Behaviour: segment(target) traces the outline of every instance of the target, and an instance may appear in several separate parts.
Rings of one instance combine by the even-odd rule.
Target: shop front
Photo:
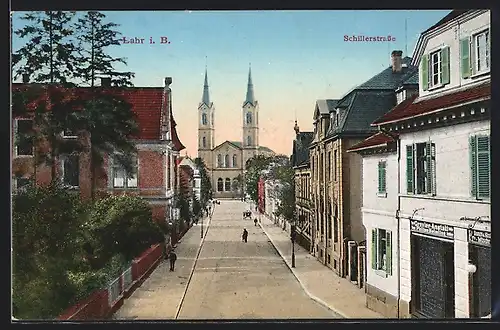
[[[469,258],[471,268],[469,280],[470,288],[469,295],[470,299],[469,303],[470,317],[475,318],[485,317],[491,313],[491,234],[490,232],[471,229],[468,230]]]
[[[414,220],[410,220],[411,241],[412,279],[412,316],[420,318],[453,318],[455,314],[454,245],[454,227],[435,223]]]

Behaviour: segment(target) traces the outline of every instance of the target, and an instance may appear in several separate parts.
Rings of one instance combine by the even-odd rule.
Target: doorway
[[[444,241],[425,236],[417,235],[413,234],[411,238],[412,280],[412,316],[422,318],[454,318],[455,314],[454,259],[454,255],[453,242]]]
[[[471,244],[469,247],[469,259],[472,264],[476,266],[476,271],[472,276],[472,282],[470,286],[471,290],[470,295],[471,299],[470,308],[470,316],[474,318],[480,318],[489,315],[491,312],[491,248]]]

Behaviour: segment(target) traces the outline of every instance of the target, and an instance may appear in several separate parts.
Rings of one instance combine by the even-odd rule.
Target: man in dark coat
[[[169,254],[168,258],[170,262],[170,271],[174,271],[175,261],[177,260],[177,256],[173,250],[169,253]]]
[[[246,244],[248,236],[248,232],[245,228],[243,231],[242,238],[243,242],[245,242]]]

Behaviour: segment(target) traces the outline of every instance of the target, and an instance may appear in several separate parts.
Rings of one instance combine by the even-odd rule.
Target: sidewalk
[[[195,226],[193,225],[176,245],[175,251],[178,257],[175,266],[175,272],[169,272],[169,260],[163,260],[144,282],[129,298],[125,300],[123,306],[111,317],[116,320],[149,319],[175,319],[183,297],[187,287],[189,279],[194,268],[195,262],[204,239],[201,239],[201,221]],[[208,217],[204,220],[203,232],[205,237],[210,221]]]
[[[291,268],[291,243],[289,233],[277,226],[266,216],[262,214],[260,225],[303,288],[311,298],[326,306],[333,311],[347,318],[385,318],[382,315],[367,308],[366,305],[366,297],[364,291],[351,283],[346,279],[339,277],[331,270],[322,264],[306,250],[297,244],[295,244],[295,252],[296,268]]]

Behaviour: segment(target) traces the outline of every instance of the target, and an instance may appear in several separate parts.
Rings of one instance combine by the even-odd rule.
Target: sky
[[[327,10],[321,11],[143,11],[103,12],[109,21],[118,24],[123,37],[144,39],[144,44],[123,44],[109,49],[110,55],[127,58],[127,67],[117,67],[135,73],[134,86],[163,87],[164,77],[172,76],[173,109],[179,136],[186,148],[185,154],[195,157],[197,153],[198,106],[202,97],[205,68],[208,72],[211,100],[215,106],[215,141],[217,145],[227,140],[242,141],[242,105],[246,95],[248,74],[250,62],[255,95],[259,103],[260,144],[281,154],[290,155],[295,134],[293,128],[296,119],[301,131],[312,131],[312,118],[316,99],[339,99],[350,90],[389,66],[391,50],[402,50],[405,56],[411,56],[419,35],[447,14],[450,10],[383,11],[379,10],[361,11]],[[346,41],[346,36],[383,37],[391,40],[362,42]],[[23,14],[19,12],[13,15],[13,30],[21,27],[26,23],[18,18]],[[14,35],[12,47],[14,51],[26,42]],[[169,43],[160,43],[163,36]]]

